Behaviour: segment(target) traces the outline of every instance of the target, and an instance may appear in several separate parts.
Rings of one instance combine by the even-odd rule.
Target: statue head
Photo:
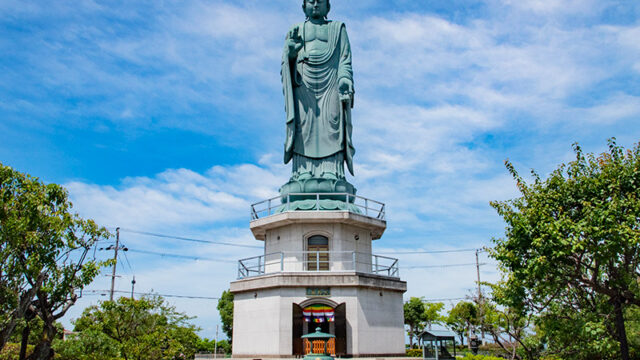
[[[330,0],[303,0],[302,8],[305,14],[308,19],[313,18],[318,19],[322,19],[326,18],[331,8],[330,4]]]

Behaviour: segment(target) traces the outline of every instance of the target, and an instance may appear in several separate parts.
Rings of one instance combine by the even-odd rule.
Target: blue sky
[[[279,65],[284,36],[290,25],[303,19],[299,0],[187,1],[34,1],[0,0],[0,162],[68,188],[77,212],[106,226],[259,246],[248,231],[249,204],[274,195],[291,170],[282,163],[284,117]],[[534,168],[543,175],[572,158],[571,144],[578,141],[587,152],[604,152],[608,137],[629,148],[640,139],[640,3],[634,1],[582,0],[489,0],[483,1],[333,0],[330,18],[346,22],[351,41],[355,76],[354,142],[357,149],[354,183],[362,195],[387,203],[389,227],[383,238],[374,244],[375,253],[484,247],[502,234],[503,224],[487,203],[518,195],[502,163],[509,158],[523,174]],[[136,274],[136,290],[185,295],[218,296],[235,277],[235,259],[260,254],[260,249],[189,243],[122,232],[122,240],[130,249],[224,259],[230,263],[165,258],[130,251],[119,272],[118,289],[128,290],[132,275]],[[428,299],[465,297],[474,287],[475,268],[464,267],[400,270],[409,287],[406,296],[423,296]],[[196,316],[203,335],[212,337],[219,321],[213,303],[202,300],[171,299],[178,309]],[[474,253],[398,255],[403,266],[439,265],[474,262]],[[86,306],[102,297],[89,296],[82,299],[65,320],[66,324]],[[484,265],[483,278],[491,280],[498,276],[492,265]],[[109,279],[101,277],[90,288],[107,289]]]

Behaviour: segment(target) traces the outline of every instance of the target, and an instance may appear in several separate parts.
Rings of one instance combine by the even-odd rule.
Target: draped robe
[[[322,54],[308,54],[304,45],[294,60],[289,59],[286,44],[282,62],[282,80],[285,99],[286,123],[286,134],[284,163],[294,160],[294,176],[303,171],[311,172],[314,177],[319,177],[312,168],[320,172],[335,172],[338,178],[344,178],[344,161],[353,176],[353,156],[355,152],[351,137],[352,129],[351,119],[352,95],[342,100],[338,87],[340,78],[347,78],[353,83],[350,46],[345,26],[342,22],[333,21],[328,23],[328,49]],[[304,22],[297,25],[304,44]]]

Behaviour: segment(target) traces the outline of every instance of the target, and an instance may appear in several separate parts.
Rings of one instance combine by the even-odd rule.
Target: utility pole
[[[131,283],[132,285],[131,294],[131,298],[133,301],[134,297],[134,288],[136,283],[135,278],[135,276],[133,276],[133,279]]]
[[[120,229],[118,226],[116,229],[116,243],[114,251],[114,263],[112,269],[111,289],[110,292],[110,301],[113,301],[116,273],[117,262],[117,258],[119,247],[119,237]]]
[[[484,344],[484,340],[485,336],[484,331],[484,310],[483,306],[484,304],[483,297],[481,289],[480,270],[479,255],[480,250],[478,248],[475,253],[476,261],[477,277],[478,293],[479,315],[480,319],[481,337],[482,344]]]
[[[218,335],[218,331],[219,325],[216,325],[216,332],[214,348],[214,359],[217,359],[217,351]]]

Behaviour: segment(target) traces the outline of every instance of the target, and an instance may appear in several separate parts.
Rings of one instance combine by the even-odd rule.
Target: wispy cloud
[[[12,138],[0,143],[0,156],[27,164],[48,162],[47,166],[68,169],[65,179],[77,211],[101,224],[256,245],[247,227],[249,203],[275,195],[288,176],[289,166],[281,165],[284,119],[279,70],[284,36],[290,25],[303,19],[297,1],[166,1],[120,2],[108,5],[94,1],[26,2],[7,0],[0,2],[0,128]],[[507,157],[524,172],[533,167],[543,174],[572,156],[570,144],[578,140],[589,151],[601,151],[607,138],[615,135],[624,146],[638,141],[640,106],[640,53],[637,3],[613,0],[492,0],[455,3],[459,8],[397,0],[372,0],[334,3],[333,19],[346,20],[354,55],[356,106],[353,112],[356,176],[352,181],[362,195],[388,203],[389,230],[375,245],[380,249],[405,249],[487,245],[504,227],[487,202],[518,196],[511,179],[502,166]],[[134,260],[142,289],[169,292],[219,294],[233,276],[233,265],[163,259],[137,254]],[[406,271],[410,294],[435,298],[464,296],[472,268],[438,272],[443,281],[424,283],[424,272]],[[189,245],[128,234],[124,239],[130,247],[236,259],[247,254],[228,247]],[[126,168],[133,173],[107,179],[77,170],[87,168],[123,169],[115,153],[155,162],[152,168],[141,160]],[[437,263],[438,257],[405,257],[400,260],[409,264]],[[192,143],[194,137],[207,144],[190,151],[172,143]],[[87,148],[80,147],[72,134],[88,134]],[[203,325],[216,317],[202,310]],[[149,147],[168,149],[161,155],[153,154]],[[150,138],[135,147],[128,147],[143,137]],[[98,158],[90,149],[105,148]],[[195,311],[191,303],[183,303],[184,310]]]
[[[277,195],[277,188],[287,180],[282,173],[275,173],[269,169],[247,164],[227,168],[219,166],[213,167],[204,175],[186,169],[168,170],[152,178],[142,177],[124,179],[120,186],[103,186],[74,182],[66,184],[72,196],[75,207],[85,215],[97,219],[102,223],[118,226],[142,229],[162,228],[167,229],[206,224],[217,224],[246,218],[251,201]]]

